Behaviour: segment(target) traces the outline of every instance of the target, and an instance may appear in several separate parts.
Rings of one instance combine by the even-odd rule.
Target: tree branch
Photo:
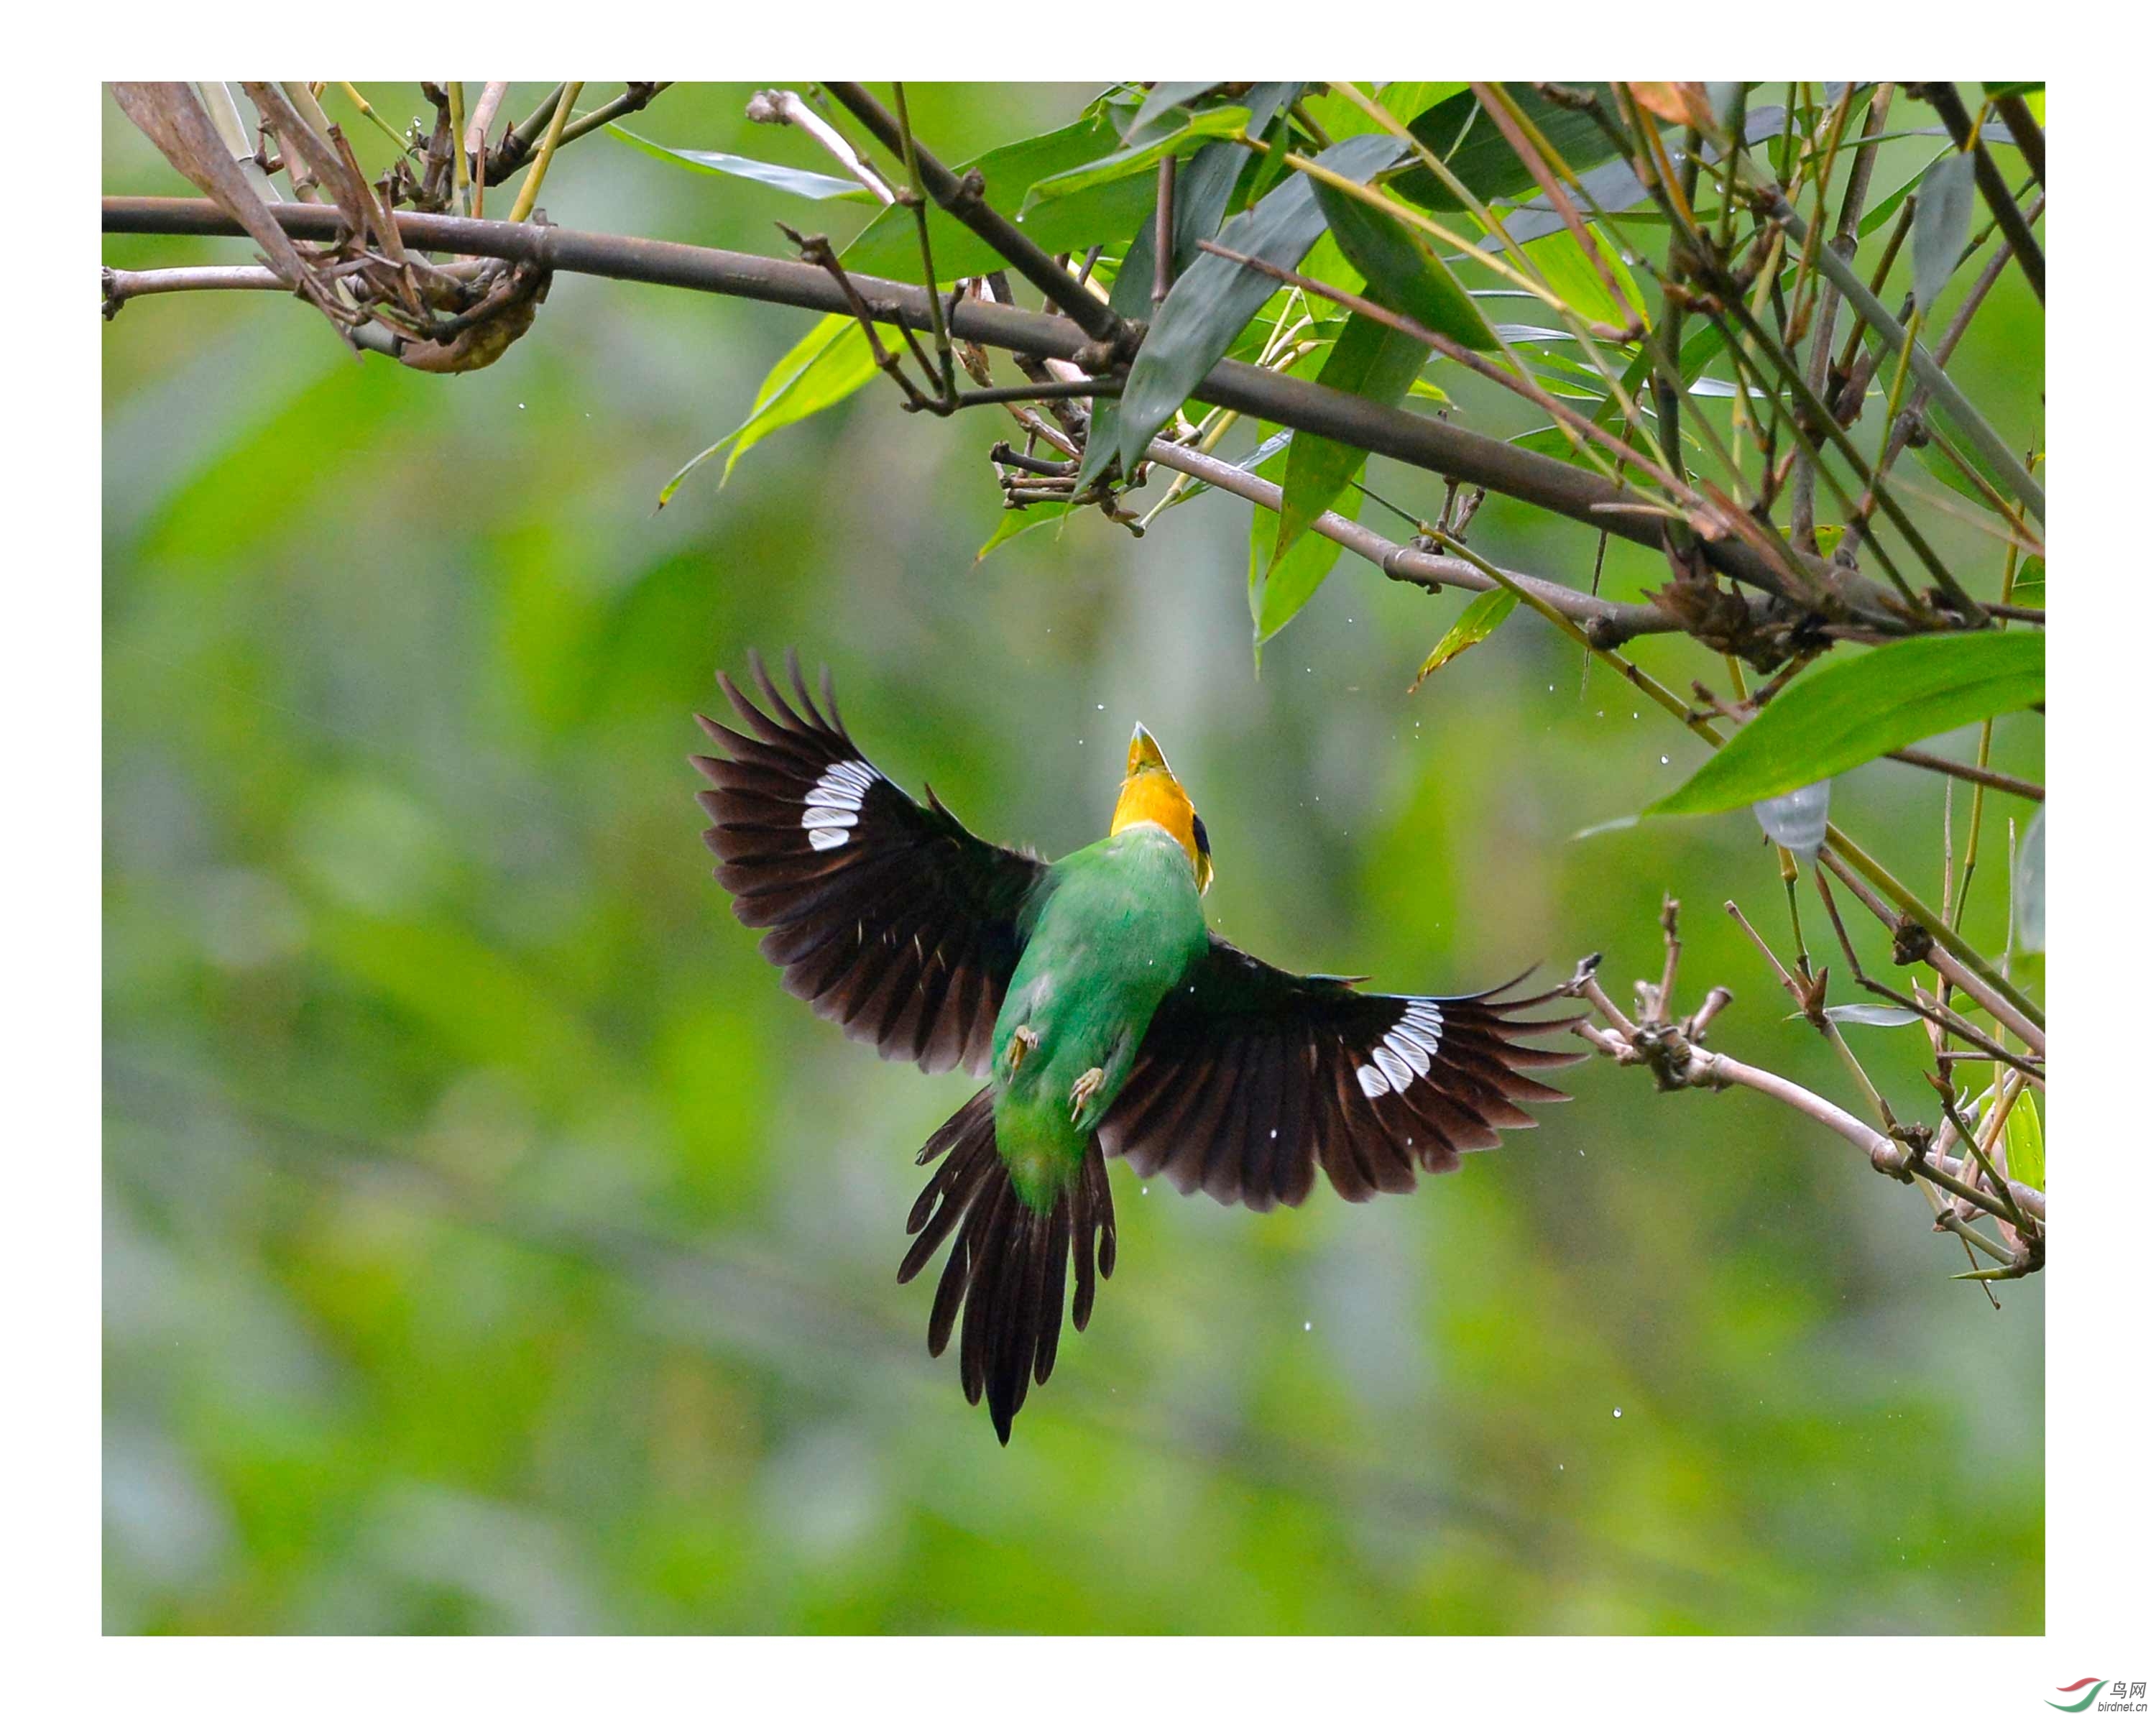
[[[1376,405],[1359,397],[1238,362],[1224,360],[1193,389],[1199,401],[1333,439],[1473,486],[1480,486],[1659,552],[1662,546],[1663,516],[1608,507],[1625,501],[1621,490],[1598,475],[1433,418]],[[393,218],[405,244],[416,249],[530,262],[551,271],[638,281],[829,312],[850,312],[844,294],[826,273],[808,264],[642,238],[400,211]],[[955,308],[954,332],[977,344],[1072,361],[1090,347],[1088,331],[1068,320],[969,298]],[[238,236],[239,228],[207,200],[107,197],[101,204],[105,232]],[[856,286],[878,321],[931,328],[927,295],[918,286],[857,275]],[[1724,573],[1764,592],[1779,590],[1779,572],[1748,545],[1726,538],[1702,547],[1707,561]],[[335,208],[279,203],[266,208],[282,229],[295,238],[335,241],[345,230]]]

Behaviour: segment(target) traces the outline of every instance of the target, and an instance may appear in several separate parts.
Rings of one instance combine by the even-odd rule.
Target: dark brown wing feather
[[[756,705],[722,672],[717,680],[738,717],[739,731],[698,716],[724,757],[692,757],[711,786],[698,799],[713,823],[704,837],[720,860],[716,872],[744,925],[767,929],[760,950],[783,971],[787,988],[889,1058],[912,1060],[931,1072],[960,1065],[984,1072],[993,1026],[1021,945],[1023,918],[1045,864],[977,838],[930,795],[927,807],[914,801],[867,762],[843,727],[825,672],[820,711],[789,653],[794,703],[789,704],[757,658],[751,664],[764,705]]]
[[[1512,983],[1471,996],[1426,997],[1362,994],[1345,978],[1298,976],[1269,966],[1219,937],[1167,998],[1150,1025],[1132,1076],[1099,1131],[1101,1147],[1145,1174],[1164,1173],[1179,1187],[1260,1209],[1302,1203],[1321,1168],[1337,1191],[1351,1200],[1414,1189],[1419,1173],[1450,1172],[1465,1153],[1495,1146],[1499,1131],[1535,1124],[1521,1104],[1564,1100],[1563,1094],[1527,1075],[1583,1058],[1584,1053],[1530,1046],[1512,1039],[1567,1029],[1584,1015],[1524,1019],[1516,1014],[1558,998],[1558,991],[1504,999]]]

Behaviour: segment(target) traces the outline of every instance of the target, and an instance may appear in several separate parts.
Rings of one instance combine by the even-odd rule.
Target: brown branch
[[[2045,800],[2046,787],[1983,767],[1964,762],[1912,748],[1892,751],[1887,757],[1982,785],[2039,803]]]
[[[2030,171],[2041,187],[2046,183],[2046,143],[2044,132],[2036,124],[2024,97],[2018,94],[1996,98],[1991,105],[2014,138]]]
[[[1662,545],[1663,516],[1604,511],[1627,501],[1620,488],[1584,470],[1431,417],[1377,406],[1362,398],[1235,361],[1222,361],[1193,390],[1199,401],[1328,438],[1510,497],[1658,551]],[[393,218],[407,245],[417,249],[532,262],[556,273],[590,275],[791,305],[822,312],[851,311],[844,294],[825,273],[807,264],[635,237],[400,211]],[[1067,320],[970,298],[956,308],[954,333],[973,342],[1045,357],[1074,360],[1090,347],[1086,331]],[[237,234],[239,227],[212,204],[195,199],[107,198],[102,203],[106,232],[203,235]],[[856,275],[854,281],[877,320],[926,331],[932,326],[926,293],[918,286]],[[1727,575],[1773,592],[1779,575],[1751,546],[1725,539],[1702,547],[1708,561]],[[336,210],[284,203],[266,207],[280,228],[296,238],[336,240],[344,232]]]

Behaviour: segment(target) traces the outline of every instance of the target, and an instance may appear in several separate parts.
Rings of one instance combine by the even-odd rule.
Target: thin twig
[[[548,125],[547,131],[531,169],[520,187],[509,219],[513,223],[521,223],[530,218],[555,153],[563,141],[567,130],[566,122],[578,95],[583,87],[581,82],[567,83]]]

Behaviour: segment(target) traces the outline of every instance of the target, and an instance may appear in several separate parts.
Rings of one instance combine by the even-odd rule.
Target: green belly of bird
[[[997,1145],[1021,1199],[1044,1212],[1077,1176],[1087,1142],[1127,1081],[1143,1035],[1162,1000],[1207,946],[1207,932],[1190,861],[1177,840],[1158,827],[1141,824],[1064,858],[1050,872],[994,1031],[993,1077]],[[1073,1089],[1096,1068],[1101,1077],[1074,1115]]]

